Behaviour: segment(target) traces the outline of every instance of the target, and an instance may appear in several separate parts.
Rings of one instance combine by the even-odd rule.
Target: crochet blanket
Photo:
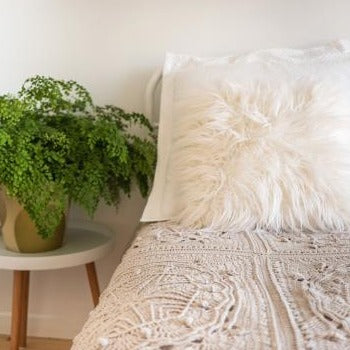
[[[260,231],[238,233],[198,231],[190,230],[168,223],[154,223],[142,228],[117,269],[108,287],[102,295],[98,306],[91,314],[82,331],[74,340],[72,350],[122,350],[126,349],[159,350],[271,349],[350,350],[350,233],[272,233]]]

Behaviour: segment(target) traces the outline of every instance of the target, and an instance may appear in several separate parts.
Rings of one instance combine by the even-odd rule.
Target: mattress
[[[262,231],[234,233],[190,230],[165,222],[148,224],[141,229],[116,270],[107,289],[103,293],[96,309],[91,312],[88,320],[79,335],[74,339],[72,350],[91,350],[158,349],[162,350],[193,349],[282,349],[334,349],[345,350],[350,349],[350,233],[324,233],[314,234],[298,232],[273,233]]]

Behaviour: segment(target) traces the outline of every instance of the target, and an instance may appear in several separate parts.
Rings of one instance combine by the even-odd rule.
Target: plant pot
[[[33,253],[44,252],[56,249],[62,246],[64,238],[65,226],[65,216],[63,215],[60,223],[52,236],[45,239],[40,236],[34,223],[24,208],[19,204],[17,200],[8,196],[2,191],[0,193],[0,217],[2,229],[3,240],[6,248],[12,251],[24,253]]]

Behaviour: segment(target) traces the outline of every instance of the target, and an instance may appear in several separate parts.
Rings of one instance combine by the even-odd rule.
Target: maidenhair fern
[[[135,182],[144,197],[148,192],[155,168],[156,150],[152,126],[142,114],[126,112],[115,106],[95,106],[89,93],[85,88],[73,81],[64,81],[46,77],[37,76],[27,80],[16,96],[6,95],[0,96],[0,182],[10,195],[16,198],[21,203],[35,223],[41,236],[46,238],[52,234],[60,221],[69,201],[73,201],[86,210],[90,215],[94,213],[101,198],[109,205],[115,205],[119,202],[121,194],[130,194],[132,183]],[[131,131],[135,127],[140,127],[149,134],[141,137]]]

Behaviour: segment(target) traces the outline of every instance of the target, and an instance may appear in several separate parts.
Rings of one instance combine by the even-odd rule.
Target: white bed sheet
[[[142,228],[117,269],[108,287],[102,295],[98,307],[93,311],[80,334],[75,338],[72,350],[91,350],[158,349],[162,350],[195,349],[213,350],[218,349],[316,349],[345,350],[350,349],[350,233],[332,233],[309,234],[296,232],[276,234],[265,232],[244,232],[240,233],[191,231],[169,223],[148,224]]]

